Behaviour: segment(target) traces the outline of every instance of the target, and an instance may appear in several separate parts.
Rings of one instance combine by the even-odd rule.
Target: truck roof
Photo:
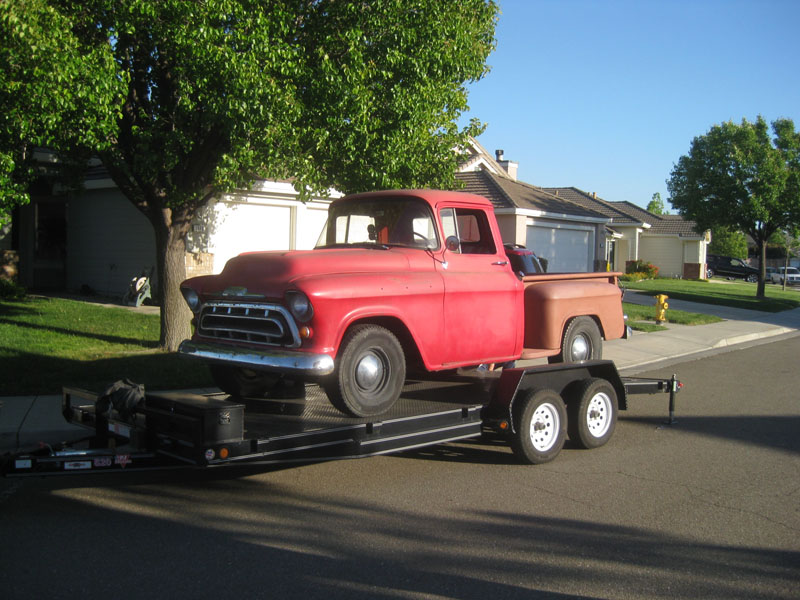
[[[430,189],[396,189],[392,190],[375,191],[353,194],[342,197],[337,201],[346,201],[351,199],[392,196],[399,197],[414,197],[424,200],[430,204],[435,206],[442,202],[455,202],[472,204],[487,207],[492,207],[491,202],[483,196],[459,191],[436,190]]]

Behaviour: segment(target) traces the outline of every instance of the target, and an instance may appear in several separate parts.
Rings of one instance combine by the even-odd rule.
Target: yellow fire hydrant
[[[655,322],[659,325],[663,324],[666,320],[666,311],[669,307],[667,302],[668,296],[663,294],[659,294],[655,296],[656,302],[656,317]]]

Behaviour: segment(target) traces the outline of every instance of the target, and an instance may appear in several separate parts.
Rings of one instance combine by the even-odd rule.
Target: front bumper
[[[310,376],[323,376],[332,373],[334,369],[334,360],[332,356],[325,354],[316,354],[275,348],[260,350],[256,349],[231,347],[220,344],[197,342],[190,340],[185,340],[179,345],[178,353],[193,358],[238,365],[239,366],[290,374],[300,374]]]

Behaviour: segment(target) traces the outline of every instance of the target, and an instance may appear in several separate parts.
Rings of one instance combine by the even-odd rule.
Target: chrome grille
[[[203,305],[198,318],[198,334],[203,337],[221,340],[236,341],[293,348],[300,345],[298,330],[291,315],[285,307],[279,305],[267,304],[222,302],[213,302]]]

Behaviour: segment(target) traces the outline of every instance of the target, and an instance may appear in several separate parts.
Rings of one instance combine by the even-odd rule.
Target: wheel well
[[[399,319],[395,317],[384,316],[382,317],[371,317],[358,320],[350,324],[347,329],[348,330],[357,325],[364,324],[372,324],[380,326],[392,332],[401,344],[406,361],[406,367],[407,371],[424,370],[424,365],[417,345],[412,335],[404,323]]]
[[[602,322],[598,316],[594,314],[585,314],[583,315],[576,315],[567,319],[562,330],[562,340],[565,334],[565,333],[571,322],[578,318],[582,317],[586,317],[592,319],[597,327],[603,340],[607,339],[605,333]]]

